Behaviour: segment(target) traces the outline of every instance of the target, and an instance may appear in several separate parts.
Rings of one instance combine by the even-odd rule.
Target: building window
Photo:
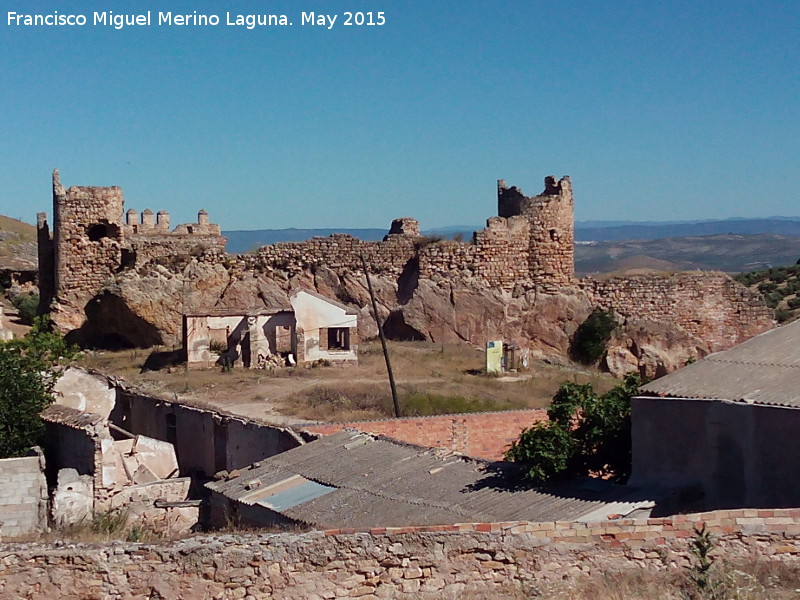
[[[328,350],[350,350],[350,332],[349,328],[338,327],[340,328],[328,328]]]

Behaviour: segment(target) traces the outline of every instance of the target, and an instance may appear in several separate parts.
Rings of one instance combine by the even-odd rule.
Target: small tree
[[[37,318],[31,331],[23,338],[0,343],[0,457],[15,457],[24,455],[32,445],[39,444],[45,428],[38,414],[52,402],[52,391],[58,375],[51,367],[74,355],[60,336],[50,331],[49,322],[44,318]]]
[[[641,381],[636,373],[627,376],[623,383],[602,395],[597,395],[590,384],[566,383],[558,390],[548,411],[548,421],[538,423],[522,432],[520,436],[506,453],[506,459],[524,464],[527,469],[527,477],[538,484],[554,478],[578,475],[601,474],[616,481],[625,482],[629,476],[631,465],[630,398],[638,392]]]
[[[39,303],[39,297],[37,294],[27,293],[23,293],[15,296],[11,299],[13,306],[17,309],[19,318],[22,323],[26,325],[32,325],[36,316]]]
[[[574,334],[570,350],[573,358],[579,362],[586,364],[594,364],[602,358],[607,349],[607,345],[614,331],[618,328],[618,324],[611,312],[596,308],[578,328]]]

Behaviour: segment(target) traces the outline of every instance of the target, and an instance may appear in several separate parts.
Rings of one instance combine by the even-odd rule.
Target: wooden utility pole
[[[377,304],[372,285],[365,257],[362,253],[360,256],[368,287],[375,320],[377,326],[387,370],[392,396],[395,417],[399,418],[401,414],[397,392],[389,355],[385,336],[379,318]]]

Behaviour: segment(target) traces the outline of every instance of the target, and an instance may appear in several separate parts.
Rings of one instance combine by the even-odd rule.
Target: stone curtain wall
[[[190,256],[198,256],[207,250],[216,251],[220,253],[224,252],[226,238],[216,235],[179,234],[170,233],[158,235],[154,234],[148,235],[132,234],[126,237],[126,241],[135,254],[135,262],[132,266],[139,267],[154,259],[173,259]]]
[[[162,211],[155,222],[152,211],[143,212],[140,220],[137,211],[129,210],[123,223],[123,198],[121,188],[75,187],[65,190],[54,174],[56,295],[73,295],[79,300],[87,299],[96,293],[120,267],[142,266],[150,260],[208,250],[206,261],[265,272],[281,270],[293,274],[323,266],[340,273],[360,271],[362,253],[373,273],[399,277],[415,258],[420,276],[428,278],[460,276],[478,277],[490,285],[509,291],[518,283],[540,284],[543,291],[557,292],[561,286],[570,284],[573,276],[572,194],[567,177],[556,183],[553,178],[547,178],[545,193],[532,198],[522,197],[521,213],[490,218],[485,229],[475,232],[472,243],[433,240],[419,236],[419,224],[411,218],[398,219],[383,242],[367,242],[342,234],[300,242],[280,243],[263,247],[253,255],[228,256],[224,252],[225,239],[219,235],[219,226],[207,223],[207,213],[199,212],[197,224],[178,226],[172,234],[168,232],[169,215]],[[96,241],[89,240],[87,226],[99,222],[115,224],[115,235]],[[129,263],[123,255],[123,249],[135,252],[135,261]]]
[[[629,569],[685,569],[690,563],[689,543],[695,526],[705,522],[726,560],[746,559],[756,554],[763,560],[777,560],[797,566],[800,560],[800,510],[738,510],[635,521],[628,520],[591,523],[518,523],[472,524],[418,528],[383,528],[361,533],[338,530],[300,534],[263,534],[198,537],[157,545],[118,542],[105,545],[56,545],[0,544],[0,597],[77,600],[118,598],[128,600],[187,600],[259,598],[318,600],[325,598],[359,598],[457,599],[467,590],[529,589],[538,584]]]
[[[646,319],[675,322],[687,332],[708,342],[713,351],[722,350],[771,328],[773,324],[773,311],[764,305],[762,298],[740,285],[723,273],[703,272],[683,272],[669,276],[657,275],[648,275],[614,278],[602,281],[584,279],[581,284],[595,306],[612,310],[625,319]]]
[[[495,217],[488,220],[486,228],[473,234],[476,248],[476,273],[481,277],[504,289],[512,289],[515,284],[529,279],[530,231],[530,224],[526,218],[518,216],[509,218]]]
[[[43,457],[36,456],[0,460],[0,536],[21,536],[47,530],[47,505],[48,501],[47,486],[44,475]]]
[[[523,429],[531,427],[534,423],[548,419],[546,410],[541,409],[508,411],[468,414],[444,415],[427,417],[391,419],[345,423],[326,423],[300,426],[304,431],[324,435],[330,435],[348,427],[378,435],[382,435],[413,444],[426,447],[447,448],[468,456],[490,460],[501,460],[505,451],[516,440]]]

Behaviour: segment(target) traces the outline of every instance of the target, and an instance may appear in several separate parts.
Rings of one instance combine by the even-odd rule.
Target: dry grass
[[[156,371],[140,372],[151,351],[139,350],[87,353],[81,362],[85,366],[119,376],[152,392],[179,396],[189,402],[215,406],[223,410],[235,406],[237,412],[248,411],[247,405],[263,414],[268,406],[270,411],[307,420],[353,421],[385,417],[393,415],[390,390],[380,346],[376,341],[360,345],[358,366],[284,369],[276,372],[236,369],[224,374],[220,368],[187,370],[183,364]],[[418,415],[545,407],[561,384],[568,381],[593,384],[602,392],[617,383],[611,377],[593,370],[571,365],[563,366],[534,362],[528,371],[505,377],[490,377],[480,374],[484,363],[484,353],[466,344],[445,345],[422,342],[399,342],[389,346],[403,414]],[[173,349],[161,348],[154,351],[165,352]]]

